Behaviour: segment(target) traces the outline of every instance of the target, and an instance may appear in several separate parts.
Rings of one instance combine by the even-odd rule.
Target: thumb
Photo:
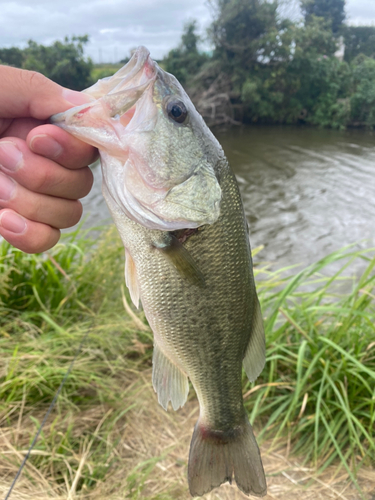
[[[67,89],[50,80],[41,74],[33,71],[24,70],[7,66],[0,66],[0,117],[5,118],[10,118],[31,117],[41,120],[45,120],[55,113],[62,112],[74,106],[88,102],[92,100],[89,96],[78,92]]]

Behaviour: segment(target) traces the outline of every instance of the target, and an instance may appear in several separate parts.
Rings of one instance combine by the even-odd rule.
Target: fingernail
[[[93,100],[93,98],[92,98],[86,94],[80,92],[67,89],[64,89],[62,93],[64,99],[70,103],[76,105],[74,106],[84,104]]]
[[[63,150],[61,145],[54,139],[49,136],[44,134],[36,135],[30,140],[30,149],[34,152],[38,154],[52,159],[56,158],[62,154]]]
[[[0,175],[0,200],[3,201],[9,201],[12,197],[14,193],[16,186],[15,182],[11,179],[5,175],[1,174]]]
[[[21,234],[26,230],[27,224],[25,219],[16,213],[10,211],[6,211],[0,214],[0,226],[9,231],[17,234]]]
[[[11,142],[6,141],[2,141],[0,144],[0,166],[3,168],[13,172],[17,171],[23,164],[23,156],[20,150]]]

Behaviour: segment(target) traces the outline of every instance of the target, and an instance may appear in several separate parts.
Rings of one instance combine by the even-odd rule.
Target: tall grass
[[[15,469],[20,462],[17,450],[25,451],[32,438],[86,331],[91,330],[58,402],[57,408],[36,446],[25,475],[40,474],[55,492],[89,492],[109,478],[123,458],[119,452],[133,403],[151,384],[149,373],[152,354],[152,333],[141,329],[124,310],[121,295],[123,280],[123,246],[112,227],[97,242],[90,239],[90,233],[74,233],[67,236],[51,251],[40,255],[25,255],[2,241],[0,250],[0,423],[13,436],[3,460],[0,445],[0,469],[11,463]],[[257,437],[271,437],[276,443],[287,438],[292,451],[323,470],[331,464],[342,464],[354,482],[360,464],[375,464],[375,353],[374,250],[356,251],[345,248],[296,273],[292,268],[274,271],[267,265],[257,264],[255,271],[265,322],[267,341],[267,364],[261,376],[253,385],[244,378],[245,404],[256,426],[263,426]],[[127,472],[125,491],[129,498],[146,498],[140,494],[148,476],[162,458],[149,456]],[[351,267],[360,261],[366,268],[360,278],[351,277]],[[175,498],[176,491],[160,497]],[[333,263],[339,271],[329,271]],[[140,319],[147,324],[141,312]],[[146,378],[141,374],[148,369]]]
[[[131,319],[125,314],[121,299],[121,285],[123,281],[123,248],[113,228],[97,243],[86,236],[78,238],[78,232],[67,236],[50,252],[38,255],[26,255],[4,242],[0,244],[0,350],[0,420],[3,430],[0,440],[9,433],[5,429],[19,429],[14,441],[22,450],[26,450],[80,343],[89,328],[89,335],[59,398],[53,419],[46,427],[30,459],[31,471],[39,469],[44,477],[65,489],[66,480],[72,484],[83,453],[90,453],[90,468],[82,471],[76,489],[91,488],[104,477],[115,457],[111,456],[114,444],[107,441],[108,435],[116,424],[123,419],[129,408],[123,401],[129,400],[136,384],[130,370],[145,364],[142,346],[152,347],[150,332],[137,332]],[[16,452],[3,456],[6,464],[12,463],[15,471],[21,460]],[[9,467],[1,464],[1,470],[5,470]]]
[[[272,435],[275,441],[286,433],[295,453],[305,457],[306,462],[313,462],[323,470],[336,460],[344,466],[355,483],[355,472],[361,463],[375,464],[375,305],[373,292],[375,285],[374,268],[375,264],[374,249],[363,251],[344,249],[330,255],[296,274],[284,278],[285,270],[271,272],[266,268],[256,268],[259,292],[265,318],[267,345],[267,365],[256,384],[247,384],[245,396],[252,420],[259,419],[265,424],[259,436]],[[360,278],[350,277],[350,271],[360,260],[366,267]],[[332,273],[329,269],[336,268],[340,262],[339,270]]]

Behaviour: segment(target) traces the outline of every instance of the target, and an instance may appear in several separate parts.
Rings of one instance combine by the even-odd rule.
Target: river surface
[[[278,267],[294,264],[308,264],[353,242],[359,248],[375,246],[375,134],[359,130],[351,130],[343,132],[308,128],[280,127],[240,127],[216,134],[238,179],[250,228],[252,248],[265,245],[260,255],[262,260],[273,262]],[[100,168],[96,165],[94,189],[83,201],[87,225],[107,224],[110,220],[100,189],[101,179]]]

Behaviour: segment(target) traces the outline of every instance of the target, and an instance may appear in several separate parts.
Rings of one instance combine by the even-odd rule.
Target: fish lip
[[[65,121],[65,112],[61,112],[51,116],[48,120],[48,124],[56,124]]]
[[[158,77],[158,65],[151,58],[148,50],[144,47],[140,45],[134,53],[128,64],[133,63],[130,72],[137,66],[137,60],[144,60],[143,65],[139,67],[136,73],[128,83],[131,84],[140,72],[144,72],[146,80],[141,83],[138,82],[123,89],[116,92],[116,87],[112,89],[106,94],[99,97],[92,97],[92,101],[78,106],[75,106],[63,112],[57,113],[53,115],[48,119],[48,123],[64,128],[64,125],[69,125],[77,117],[76,115],[82,111],[88,110],[96,105],[101,101],[105,107],[108,100],[112,98],[117,94],[140,90],[139,96],[132,106],[136,106],[144,94],[148,91],[150,87],[154,85]],[[111,118],[115,118],[118,112],[114,111],[110,114]],[[125,129],[129,127],[134,118],[134,114],[130,121],[125,127]],[[81,92],[88,95],[91,87]]]
[[[51,116],[48,121],[51,124],[57,125],[63,123],[68,124],[71,119],[76,116],[76,114],[83,110],[88,110],[94,106],[97,102],[99,101],[96,100],[77,106],[71,108],[63,112],[58,113]]]

